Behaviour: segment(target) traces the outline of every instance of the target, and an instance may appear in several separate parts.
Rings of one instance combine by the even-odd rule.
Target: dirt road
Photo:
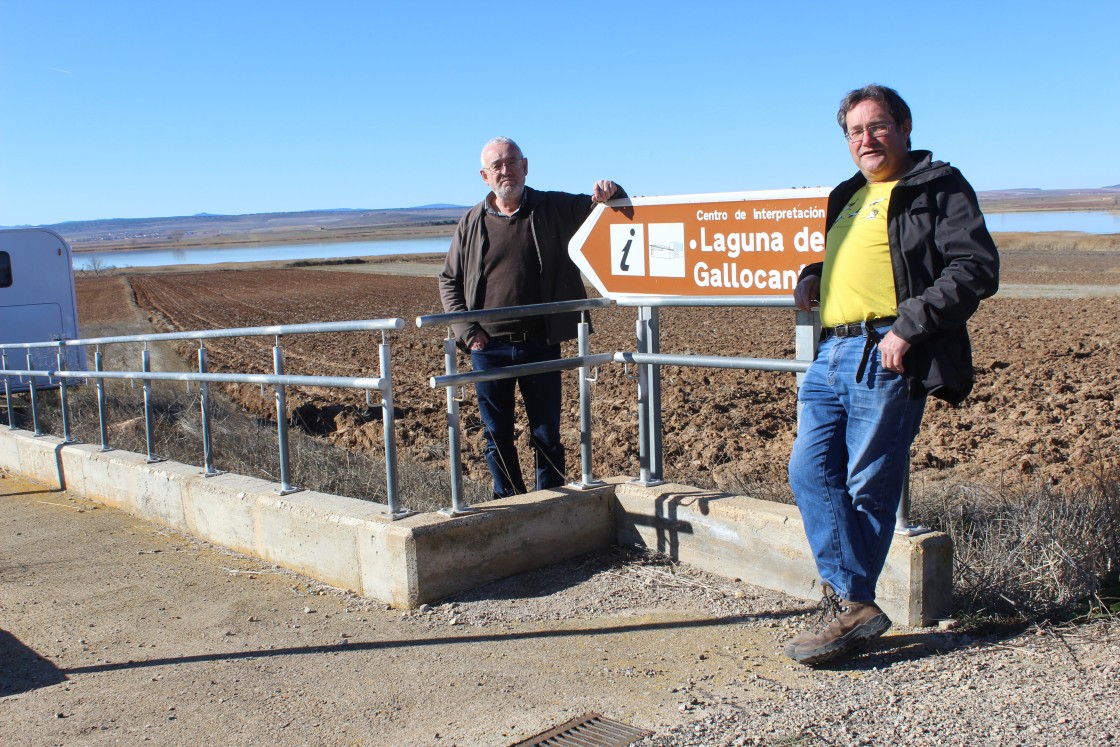
[[[644,727],[663,728],[685,719],[693,709],[678,710],[689,684],[733,678],[748,659],[754,672],[782,680],[792,669],[778,656],[775,635],[805,603],[681,569],[630,563],[610,554],[518,578],[432,610],[402,614],[257,561],[211,547],[120,512],[8,475],[0,483],[0,713],[5,745],[89,744],[366,745],[504,745],[593,709]]]
[[[782,642],[808,621],[805,603],[687,569],[607,553],[508,579],[414,613],[390,610],[249,558],[236,555],[67,494],[5,474],[0,481],[0,729],[3,745],[375,745],[383,747],[505,747],[590,711],[657,733],[640,745],[945,744],[1102,745],[1120,737],[1115,703],[1120,693],[1120,632],[1115,628],[981,640],[937,630],[894,630],[871,651],[836,669],[807,670],[781,657]]]

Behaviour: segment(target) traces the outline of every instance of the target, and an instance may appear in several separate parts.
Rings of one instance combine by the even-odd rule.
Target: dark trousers
[[[495,497],[506,497],[527,492],[520,467],[514,436],[515,414],[515,388],[520,388],[530,427],[530,442],[536,454],[536,490],[560,487],[565,481],[565,453],[560,439],[561,375],[558,371],[545,374],[475,383],[480,413],[485,430],[486,446],[485,457],[493,478]],[[560,344],[550,345],[542,341],[511,342],[501,338],[491,338],[483,351],[472,351],[472,364],[475,371],[489,370],[508,366],[556,359],[560,358]]]

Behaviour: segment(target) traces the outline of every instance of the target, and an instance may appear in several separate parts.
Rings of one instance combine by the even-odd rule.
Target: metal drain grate
[[[597,713],[588,713],[521,742],[510,747],[624,747],[654,732],[637,728],[605,718]]]

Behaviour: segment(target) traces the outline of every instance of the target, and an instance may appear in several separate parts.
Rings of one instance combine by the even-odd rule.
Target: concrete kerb
[[[626,483],[617,485],[615,493],[620,518],[618,543],[649,547],[677,560],[721,576],[730,577],[806,599],[820,599],[819,582],[797,507],[674,484],[646,487]],[[928,625],[950,616],[952,600],[952,542],[944,533],[932,532],[912,537],[896,535],[879,582],[877,602],[893,621],[910,626]]]
[[[486,503],[478,512],[456,517],[431,512],[393,521],[384,504],[307,491],[280,496],[275,483],[229,474],[204,479],[199,468],[168,461],[148,465],[143,455],[80,444],[65,445],[57,438],[6,429],[0,430],[0,466],[198,537],[398,607],[411,608],[504,577],[617,544],[644,546],[707,571],[809,599],[819,598],[818,582],[796,507],[670,484],[644,488],[619,476],[592,490],[557,489]],[[880,605],[897,623],[918,626],[949,616],[951,607],[952,545],[946,534],[933,533],[912,537],[896,537],[880,585]]]

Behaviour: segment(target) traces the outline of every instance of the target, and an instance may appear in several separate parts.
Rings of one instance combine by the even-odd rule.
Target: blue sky
[[[530,161],[530,185],[586,193],[595,178],[613,178],[635,195],[686,194],[835,184],[854,170],[834,117],[844,92],[871,81],[893,85],[914,111],[914,144],[959,167],[977,189],[1098,187],[1120,183],[1120,44],[1120,2],[942,2],[917,4],[861,2],[525,2],[513,13],[490,4],[458,2],[119,1],[0,0],[0,226],[86,219],[475,203],[486,191],[477,171],[480,145],[497,133],[518,139]]]

